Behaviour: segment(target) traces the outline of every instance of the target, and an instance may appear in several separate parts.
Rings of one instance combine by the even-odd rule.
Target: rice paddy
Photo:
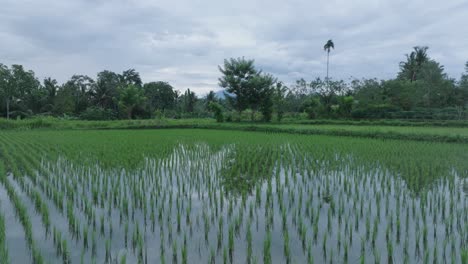
[[[0,263],[468,263],[468,145],[462,144],[347,138],[329,136],[187,129],[183,130],[161,130],[63,131],[22,131],[0,132]]]

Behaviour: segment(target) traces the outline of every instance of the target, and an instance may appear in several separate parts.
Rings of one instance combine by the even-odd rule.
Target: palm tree
[[[411,82],[416,81],[423,65],[425,63],[429,61],[429,58],[427,54],[428,46],[416,46],[410,54],[406,54],[406,61],[400,62],[400,71],[398,74],[398,78],[403,79],[410,80]]]
[[[330,40],[332,39],[328,40],[324,46],[324,50],[327,51],[327,74],[326,79],[328,84],[329,74],[329,54],[331,49],[334,49],[334,44],[332,40]]]
[[[422,64],[428,61],[428,57],[427,53],[428,47],[426,46],[415,46],[413,51],[412,54],[414,53],[414,59],[417,66],[417,70],[418,72],[421,68]],[[416,71],[414,71],[412,77],[411,81],[415,81],[416,79]]]

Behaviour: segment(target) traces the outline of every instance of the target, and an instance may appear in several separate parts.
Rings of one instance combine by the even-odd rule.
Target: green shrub
[[[223,122],[224,120],[223,112],[222,110],[222,106],[218,103],[211,101],[208,106],[209,111],[213,112],[216,120],[218,122]]]
[[[80,119],[87,120],[111,120],[116,119],[116,115],[112,110],[99,107],[88,107],[85,111],[81,113],[80,118]]]
[[[310,99],[306,100],[302,106],[303,109],[305,113],[307,113],[309,119],[313,119],[317,117],[318,110],[320,107],[320,102],[318,99],[314,98],[308,98]]]
[[[393,113],[401,110],[399,108],[393,105],[387,104],[378,104],[380,105],[359,106],[351,112],[351,117],[358,119],[376,119],[391,118]]]

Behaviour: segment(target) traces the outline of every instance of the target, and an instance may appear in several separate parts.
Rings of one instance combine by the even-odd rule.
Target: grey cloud
[[[416,45],[430,45],[429,54],[443,64],[451,77],[459,78],[468,57],[468,34],[464,26],[468,21],[468,3],[463,0],[444,1],[432,0],[403,1],[337,0],[324,2],[302,0],[282,1],[277,0],[263,1],[223,1],[205,0],[169,1],[165,0],[67,1],[60,0],[26,1],[5,0],[0,11],[0,62],[7,64],[23,64],[26,68],[34,70],[40,78],[51,76],[63,82],[73,74],[78,73],[94,76],[98,71],[106,69],[120,72],[129,68],[135,68],[146,82],[159,80],[168,81],[180,90],[190,88],[201,94],[211,89],[217,90],[218,68],[224,58],[244,56],[255,59],[258,67],[273,74],[286,83],[292,83],[299,78],[311,79],[325,76],[326,54],[323,50],[323,43],[330,38],[334,40],[336,48],[330,53],[331,73],[334,78],[365,77],[390,78],[397,74],[399,61]]]

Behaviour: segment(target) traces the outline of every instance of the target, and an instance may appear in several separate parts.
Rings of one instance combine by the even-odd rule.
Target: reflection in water
[[[377,157],[372,161],[368,161],[357,153],[342,153],[331,151],[310,152],[295,144],[262,147],[231,144],[215,149],[206,144],[179,145],[162,159],[146,158],[142,168],[130,170],[104,169],[98,165],[86,166],[73,163],[63,157],[54,162],[42,161],[35,186],[31,181],[24,181],[25,190],[38,190],[49,207],[64,208],[51,210],[55,232],[67,242],[72,251],[71,262],[100,263],[108,260],[149,263],[162,262],[218,263],[225,260],[234,263],[272,262],[277,263],[333,263],[380,262],[409,263],[430,261],[436,263],[461,262],[461,250],[467,246],[467,201],[463,193],[467,191],[467,183],[456,169],[440,167],[413,167],[405,163],[385,162]],[[58,247],[54,246],[42,255],[47,256],[56,253]],[[418,183],[413,179],[427,179]]]

